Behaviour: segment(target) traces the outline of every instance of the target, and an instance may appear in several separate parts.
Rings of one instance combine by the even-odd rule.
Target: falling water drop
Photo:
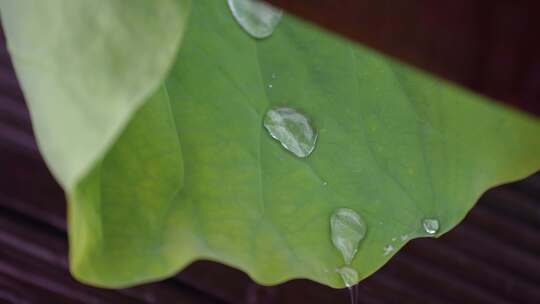
[[[250,35],[255,38],[261,39],[269,37],[279,23],[283,15],[283,11],[273,7],[259,0],[228,0],[229,7],[234,17],[241,27]]]
[[[330,220],[331,230],[331,239],[334,245],[341,253],[344,259],[346,265],[350,265],[358,249],[358,245],[365,235],[367,230],[367,227],[363,219],[354,210],[346,208],[338,208],[332,215]]]
[[[264,126],[273,138],[279,141],[284,148],[301,158],[309,156],[315,148],[317,138],[317,134],[312,127],[308,118],[294,109],[287,107],[278,107],[269,110],[266,114],[264,120]]]
[[[439,228],[439,221],[436,219],[431,219],[427,218],[429,219],[424,219],[422,225],[425,232],[431,235],[432,235],[438,232]]]
[[[351,301],[351,304],[355,304],[357,300],[357,290],[355,285],[359,280],[358,274],[356,270],[347,266],[342,266],[344,267],[338,268],[337,267],[336,271],[340,276],[343,282],[347,288],[348,288]]]
[[[340,268],[335,269],[337,270],[335,271],[339,274],[343,281],[346,287],[350,288],[355,285],[358,281],[358,274],[356,270],[352,268],[347,266],[344,266]]]

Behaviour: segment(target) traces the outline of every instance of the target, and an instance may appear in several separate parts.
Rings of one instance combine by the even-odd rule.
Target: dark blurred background
[[[336,290],[305,280],[296,280],[278,286],[264,287],[256,284],[240,271],[213,262],[197,262],[174,277],[163,281],[122,290],[108,290],[89,287],[75,281],[69,274],[67,259],[68,250],[65,215],[65,200],[61,189],[51,176],[37,149],[24,99],[19,87],[2,37],[0,41],[0,302],[13,303],[258,303],[350,303],[347,290]],[[485,194],[463,222],[440,239],[421,239],[412,241],[378,272],[357,286],[360,303],[540,303],[540,173],[523,181],[493,189]]]

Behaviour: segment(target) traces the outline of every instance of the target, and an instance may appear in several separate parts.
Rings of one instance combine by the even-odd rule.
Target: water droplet
[[[308,118],[294,109],[287,107],[279,107],[268,110],[264,119],[264,126],[268,131],[272,137],[280,142],[282,146],[294,154],[299,157],[306,157],[310,155],[315,148],[317,138],[317,134],[312,127]]]
[[[235,19],[244,30],[250,35],[255,38],[261,39],[269,37],[279,23],[284,12],[280,9],[275,8],[259,0],[228,0],[229,7]]]
[[[360,216],[360,215],[353,210],[346,208],[338,208],[332,215],[330,220],[331,228],[331,238],[334,245],[341,253],[344,259],[345,264],[349,265],[352,261],[358,249],[358,245],[365,235],[367,230],[367,227],[364,221]]]
[[[436,233],[439,229],[439,221],[436,219],[424,219],[422,224],[425,231],[427,233],[432,235]]]
[[[323,182],[323,186],[327,186],[328,182],[324,181],[326,182]]]
[[[269,84],[268,87],[271,88],[274,86],[271,84]]]
[[[344,267],[338,268],[337,267],[336,271],[340,276],[344,283],[346,287],[350,288],[354,286],[359,280],[357,271],[356,270],[352,268],[347,266],[342,266]]]
[[[395,249],[393,245],[387,245],[383,248],[384,252],[383,255],[386,256],[393,252]]]
[[[392,241],[394,241],[395,243],[396,239],[395,236],[394,238],[393,236]]]

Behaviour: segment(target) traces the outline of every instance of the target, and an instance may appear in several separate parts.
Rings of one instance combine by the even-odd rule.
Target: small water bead
[[[310,124],[310,120],[307,117],[296,110],[288,107],[278,107],[268,110],[264,119],[264,126],[272,137],[280,142],[283,147],[297,156],[303,158],[308,156],[312,153],[316,146],[317,134]]]
[[[259,0],[228,0],[229,7],[235,19],[242,28],[251,36],[258,39],[268,38],[282,19],[283,11],[280,9],[275,8]]]
[[[344,267],[338,268],[337,267],[336,271],[340,276],[344,283],[346,287],[350,288],[354,286],[359,280],[358,274],[356,270],[352,268],[347,266],[342,266]]]
[[[341,253],[344,259],[346,265],[350,265],[358,249],[360,241],[365,237],[367,230],[367,225],[358,213],[351,209],[345,208],[338,208],[332,215],[330,220],[331,230],[331,239],[334,245]]]
[[[393,252],[395,249],[393,245],[387,245],[383,248],[384,252],[383,255],[386,256]]]
[[[268,88],[272,88],[273,86],[274,85],[270,84],[269,83]]]
[[[424,219],[422,225],[424,229],[425,232],[432,235],[438,232],[439,228],[439,221],[436,219]]]

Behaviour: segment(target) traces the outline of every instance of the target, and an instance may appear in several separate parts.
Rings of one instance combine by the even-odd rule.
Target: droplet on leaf
[[[315,148],[317,138],[317,134],[312,127],[308,118],[294,109],[287,107],[278,107],[269,110],[266,114],[264,120],[264,126],[272,137],[280,142],[283,147],[298,157],[306,157],[310,155]]]
[[[439,221],[436,219],[424,219],[422,225],[424,229],[425,232],[432,235],[438,232],[439,228]]]
[[[228,0],[229,7],[235,19],[246,32],[254,38],[261,39],[269,37],[279,23],[284,12],[280,9],[275,8],[259,0]]]
[[[387,245],[383,248],[384,252],[383,255],[386,256],[393,252],[395,249],[393,245]]]
[[[345,208],[338,208],[332,215],[330,220],[331,230],[331,239],[334,245],[341,253],[344,259],[346,265],[350,265],[358,249],[359,244],[366,234],[367,227],[364,221],[358,213],[351,209]]]

